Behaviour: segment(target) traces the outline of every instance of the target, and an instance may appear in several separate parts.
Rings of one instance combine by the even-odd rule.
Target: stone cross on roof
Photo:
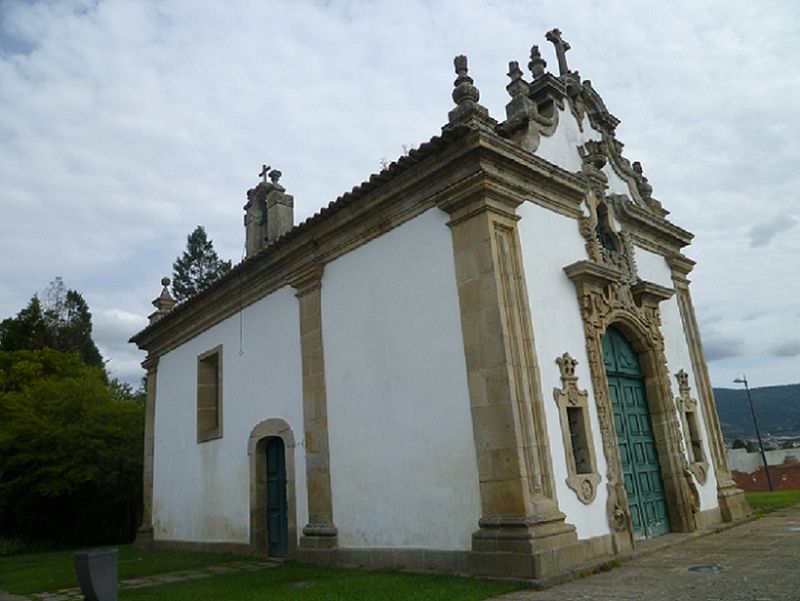
[[[263,163],[261,172],[257,175],[262,178],[262,183],[267,183],[267,177],[268,173],[271,168],[272,167],[265,164],[264,165]]]
[[[560,30],[557,27],[546,33],[546,39],[554,44],[558,62],[560,75],[566,75],[570,73],[567,64],[566,53],[571,47],[569,43],[562,39]]]

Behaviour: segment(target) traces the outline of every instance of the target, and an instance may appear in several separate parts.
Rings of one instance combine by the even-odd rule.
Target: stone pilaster
[[[154,449],[154,426],[156,402],[156,392],[158,357],[149,357],[141,364],[147,371],[145,417],[144,440],[143,489],[143,509],[142,522],[136,536],[136,545],[148,547],[153,541],[153,522],[152,524]]]
[[[580,560],[580,549],[573,526],[566,524],[556,502],[542,395],[517,230],[515,208],[519,201],[496,196],[481,184],[467,197],[450,199],[441,205],[451,216],[450,225],[452,234],[473,427],[477,456],[482,516],[473,537],[471,571],[485,575],[538,579],[564,572]]]
[[[337,531],[333,521],[326,394],[324,366],[321,307],[321,288],[322,268],[315,268],[305,272],[292,282],[299,304],[303,389],[304,438],[305,440],[309,522],[303,529],[300,546],[309,549],[327,549],[337,546]]]
[[[712,461],[716,474],[719,506],[723,520],[732,521],[749,515],[751,511],[742,490],[736,487],[727,464],[723,439],[715,401],[700,336],[699,329],[690,293],[688,275],[694,265],[693,261],[681,255],[677,255],[668,260],[672,272],[683,329],[685,334],[699,397],[705,421]]]

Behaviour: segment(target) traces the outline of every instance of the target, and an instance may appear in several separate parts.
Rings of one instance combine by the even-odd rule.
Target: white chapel
[[[528,76],[512,61],[505,119],[499,122],[482,106],[464,56],[455,57],[454,105],[441,132],[296,226],[293,222],[293,199],[272,169],[248,193],[244,213],[247,258],[207,289],[176,305],[165,282],[148,326],[131,339],[146,352],[147,394],[143,523],[138,540],[146,545],[232,550],[325,563],[444,571],[545,582],[569,571],[630,553],[643,540],[671,532],[687,533],[746,516],[750,509],[730,475],[690,290],[693,262],[685,253],[693,234],[672,223],[637,162],[628,161],[614,132],[618,123],[590,82],[567,67],[567,45],[556,28],[546,34],[557,56],[558,75],[549,72],[537,46],[532,47]]]

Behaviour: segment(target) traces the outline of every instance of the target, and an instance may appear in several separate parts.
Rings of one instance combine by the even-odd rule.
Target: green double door
[[[603,354],[623,472],[630,516],[636,538],[649,538],[670,532],[668,512],[648,407],[638,357],[631,345],[617,329],[609,328],[603,338]]]
[[[266,446],[267,488],[267,517],[268,539],[268,553],[270,557],[286,557],[288,552],[288,515],[287,506],[285,448],[282,439],[276,437],[269,439]]]

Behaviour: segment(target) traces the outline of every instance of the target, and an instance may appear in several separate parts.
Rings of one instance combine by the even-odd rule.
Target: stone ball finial
[[[528,63],[528,67],[531,71],[534,79],[541,77],[545,74],[545,69],[547,65],[546,61],[542,57],[538,45],[533,45],[530,54],[530,62]]]
[[[461,104],[465,102],[470,102],[477,103],[479,99],[480,95],[478,88],[473,85],[474,81],[468,74],[468,58],[462,54],[454,58],[454,66],[457,77],[454,83],[455,88],[451,96],[456,104]]]
[[[157,310],[149,316],[149,322],[152,324],[171,311],[177,302],[171,295],[168,287],[171,282],[170,277],[162,277],[161,282],[163,287],[161,292],[157,298],[152,301],[152,304]]]
[[[268,175],[273,184],[277,184],[279,180],[282,175],[282,172],[278,170],[274,169],[270,171]]]

